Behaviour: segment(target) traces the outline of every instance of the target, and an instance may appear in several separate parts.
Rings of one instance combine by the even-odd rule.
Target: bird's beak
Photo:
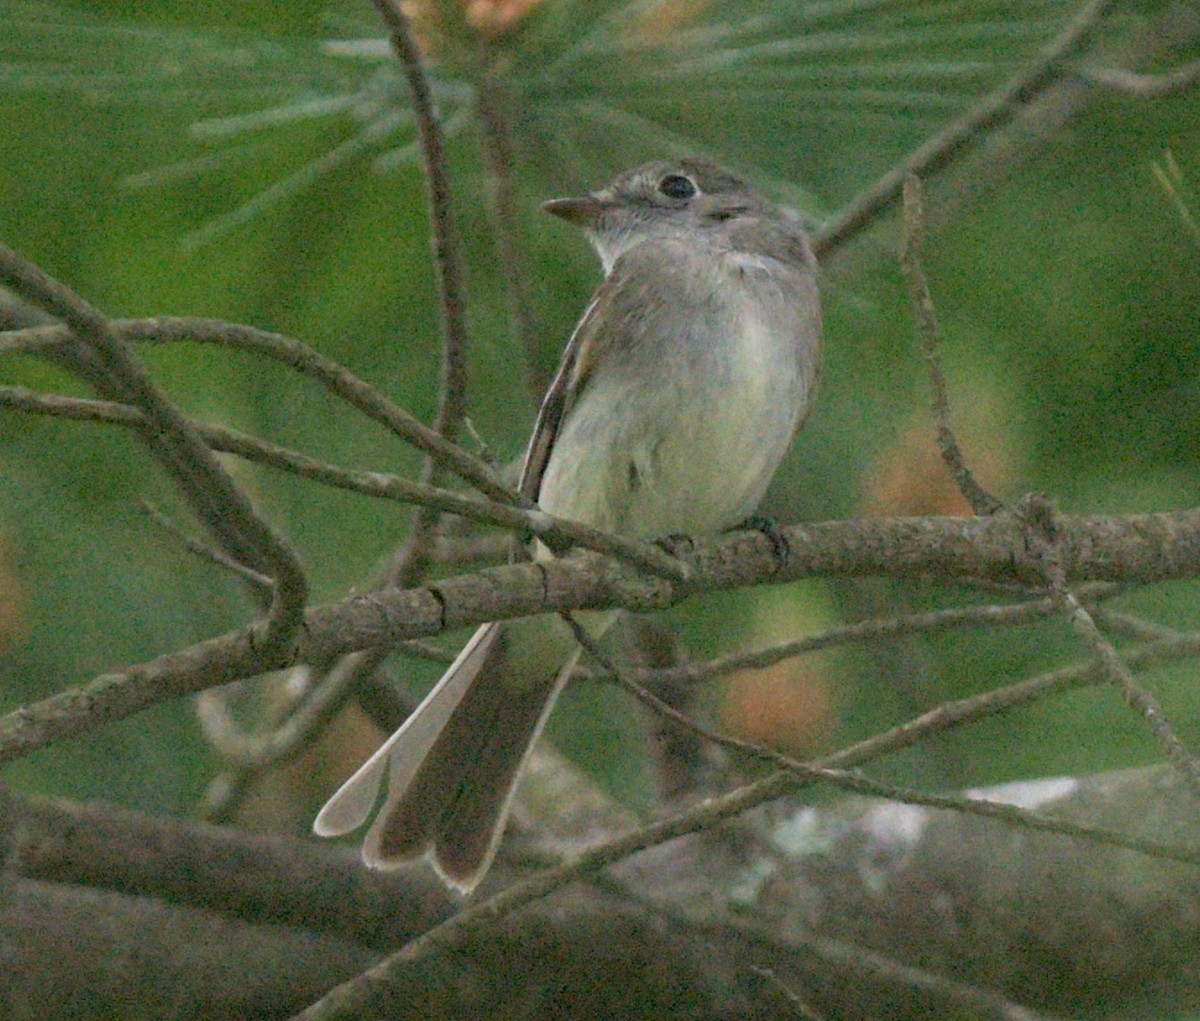
[[[584,196],[555,199],[542,203],[542,209],[570,223],[583,228],[594,228],[608,204],[600,195],[589,194]]]

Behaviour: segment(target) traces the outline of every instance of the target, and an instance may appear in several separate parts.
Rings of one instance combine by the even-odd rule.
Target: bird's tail
[[[398,731],[329,799],[313,825],[318,835],[340,835],[360,826],[370,813],[386,774],[387,798],[366,837],[362,854],[368,866],[391,869],[427,854],[446,883],[466,893],[473,889],[491,864],[524,763],[580,651],[566,625],[558,617],[547,616],[481,626],[433,690]]]

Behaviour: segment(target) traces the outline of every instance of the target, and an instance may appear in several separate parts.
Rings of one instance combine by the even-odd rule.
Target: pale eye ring
[[[659,192],[669,198],[680,200],[692,198],[698,193],[698,189],[693,181],[688,177],[681,174],[672,173],[664,176],[660,181],[658,187]]]

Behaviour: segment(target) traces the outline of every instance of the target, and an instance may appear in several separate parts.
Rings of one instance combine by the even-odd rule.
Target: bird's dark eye
[[[658,189],[663,195],[673,199],[688,199],[697,194],[697,187],[691,179],[681,174],[668,174],[659,182]]]

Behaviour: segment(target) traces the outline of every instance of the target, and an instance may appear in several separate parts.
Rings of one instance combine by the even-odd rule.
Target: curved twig
[[[112,325],[127,339],[134,342],[163,343],[193,342],[219,345],[267,356],[312,379],[327,390],[465,480],[489,498],[504,503],[523,503],[515,492],[501,483],[488,465],[390,401],[373,386],[300,341],[284,335],[219,320],[184,317],[160,317],[147,319],[115,320]],[[44,353],[70,343],[70,336],[64,327],[32,327],[0,335],[0,353]]]
[[[1082,71],[1081,76],[1088,82],[1144,98],[1159,98],[1186,90],[1200,82],[1200,60],[1195,60],[1168,71],[1156,74],[1146,74],[1118,68],[1095,68]]]
[[[408,17],[397,0],[373,0],[388,31],[391,44],[401,64],[410,90],[415,120],[424,156],[431,214],[431,242],[441,298],[445,343],[443,353],[442,392],[436,431],[451,439],[465,415],[467,330],[462,265],[458,236],[454,225],[444,139],[436,117],[433,97]]]
[[[968,466],[951,424],[948,392],[940,358],[941,333],[936,311],[921,259],[921,247],[924,237],[924,216],[922,191],[919,178],[910,175],[903,184],[904,212],[904,239],[901,258],[902,269],[909,291],[910,301],[922,339],[933,405],[937,444],[943,460],[960,492],[977,516],[994,514],[1003,508],[1003,503],[985,489]]]

